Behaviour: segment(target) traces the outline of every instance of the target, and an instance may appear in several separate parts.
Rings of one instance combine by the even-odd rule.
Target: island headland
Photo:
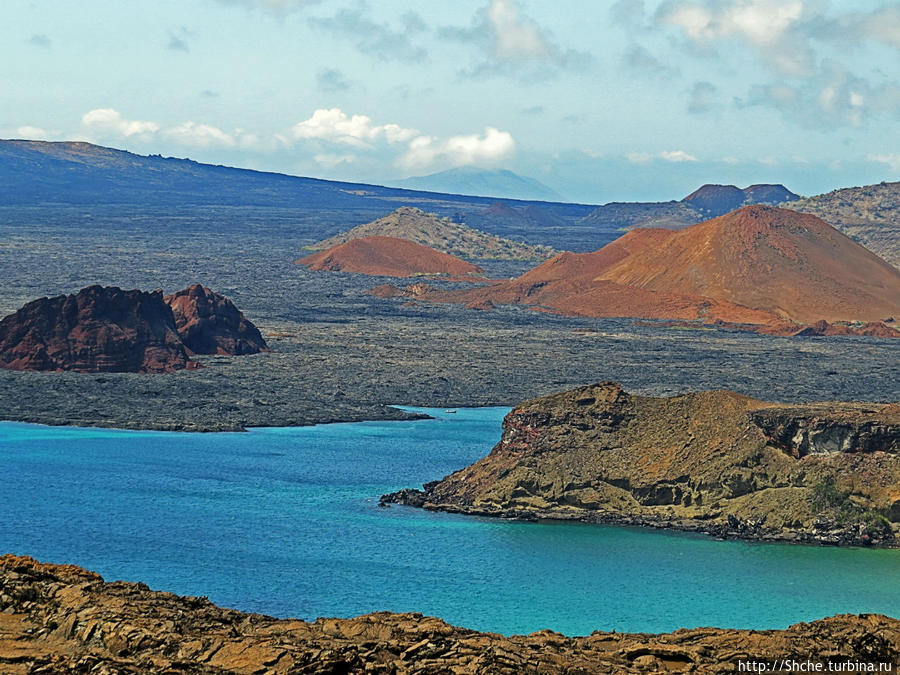
[[[629,394],[616,382],[604,382],[523,402],[504,418],[502,438],[487,457],[419,490],[406,489],[382,497],[382,504],[394,503],[467,514],[535,520],[554,519],[678,529],[723,537],[843,545],[895,546],[900,520],[900,405],[835,402],[786,405],[764,402],[728,391],[707,391],[670,397],[648,397]]]

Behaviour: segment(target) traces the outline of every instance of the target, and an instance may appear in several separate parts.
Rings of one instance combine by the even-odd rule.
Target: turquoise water
[[[108,579],[141,580],[156,589],[206,596],[221,605],[287,617],[352,616],[376,610],[417,611],[468,627],[510,634],[549,628],[568,634],[586,634],[593,630],[660,631],[699,626],[777,628],[842,612],[880,612],[900,617],[900,551],[842,549],[716,541],[702,536],[572,524],[528,524],[432,513],[403,507],[377,508],[378,495],[440,477],[484,455],[498,439],[504,408],[431,412],[437,420],[258,429],[242,434],[200,434],[106,430],[0,423],[0,552],[26,553],[44,561],[74,563],[99,572]]]

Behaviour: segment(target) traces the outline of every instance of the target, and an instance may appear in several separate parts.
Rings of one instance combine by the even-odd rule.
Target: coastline
[[[464,629],[421,614],[380,612],[349,619],[320,618],[315,621],[285,620],[218,607],[205,598],[187,597],[152,590],[142,583],[104,581],[99,575],[71,565],[53,565],[10,554],[0,556],[0,663],[8,673],[51,672],[87,672],[147,673],[185,671],[200,673],[228,672],[313,673],[353,672],[434,674],[451,672],[511,674],[537,671],[545,674],[671,672],[720,673],[736,671],[741,663],[751,661],[776,663],[781,660],[899,664],[900,620],[876,614],[840,615],[807,623],[797,623],[784,630],[684,629],[662,634],[600,632],[572,638],[547,630],[510,637]]]
[[[642,514],[624,514],[573,509],[555,510],[518,508],[512,509],[494,509],[452,504],[439,504],[426,501],[426,492],[407,488],[380,496],[379,506],[386,507],[397,505],[437,512],[452,513],[462,515],[537,523],[544,522],[578,522],[590,525],[602,525],[644,528],[699,534],[720,540],[736,540],[759,543],[780,543],[804,545],[891,549],[900,549],[900,541],[895,539],[887,541],[880,540],[865,544],[846,538],[840,534],[823,531],[819,533],[766,528],[760,524],[734,519],[729,522],[709,521]]]

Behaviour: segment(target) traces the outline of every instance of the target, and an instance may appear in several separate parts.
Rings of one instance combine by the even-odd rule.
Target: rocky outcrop
[[[546,518],[654,526],[704,532],[718,536],[816,543],[893,546],[900,521],[900,405],[831,403],[784,405],[767,403],[726,391],[710,391],[665,398],[630,395],[614,382],[605,382],[525,402],[504,418],[502,438],[487,457],[419,490],[383,496],[383,503],[402,503],[437,510],[528,519]]]
[[[529,260],[546,260],[556,252],[548,246],[532,245],[495,236],[469,227],[462,223],[431,213],[427,213],[416,207],[404,206],[381,218],[358,226],[308,247],[315,251],[329,249],[352,240],[375,236],[398,238],[414,242],[442,252],[467,259]]]
[[[197,366],[191,360],[176,330],[173,316],[160,291],[150,293],[138,290],[125,291],[115,287],[103,287],[94,285],[73,294],[35,300],[0,321],[0,367],[16,370],[161,373]]]
[[[165,303],[171,308],[177,331],[186,347],[195,354],[215,354],[238,355],[256,354],[268,348],[260,332],[229,299],[199,284],[194,284],[187,288],[172,295],[164,296]]]
[[[421,614],[375,613],[352,619],[284,620],[217,607],[205,599],[153,591],[142,583],[106,582],[98,575],[73,566],[41,564],[28,557],[0,556],[0,670],[11,675],[31,673],[236,673],[301,673],[321,675],[339,673],[501,675],[669,672],[734,673],[740,662],[812,661],[821,664],[847,662],[897,664],[900,659],[900,621],[879,615],[842,615],[809,623],[799,623],[785,630],[756,631],[703,628],[658,635],[596,632],[589,636],[573,638],[549,631],[510,637],[458,628]]]

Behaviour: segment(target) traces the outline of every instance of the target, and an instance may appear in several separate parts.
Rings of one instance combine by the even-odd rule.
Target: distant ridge
[[[774,206],[794,201],[801,198],[782,185],[766,184],[752,185],[742,190],[733,185],[723,185],[705,184],[682,200],[708,217],[719,216],[746,205],[759,204]]]
[[[758,184],[742,189],[732,185],[705,184],[680,201],[660,202],[612,202],[599,207],[582,219],[584,223],[620,229],[630,229],[638,227],[662,227],[668,229],[680,229],[729,212],[744,206],[756,204],[775,206],[792,202],[800,197],[783,186],[775,184]]]
[[[566,201],[560,194],[535,179],[518,175],[511,171],[502,169],[489,170],[472,167],[460,167],[423,176],[412,177],[392,182],[397,186],[419,190],[464,194],[501,198],[558,202]]]
[[[544,260],[556,253],[551,247],[532,245],[501,238],[470,228],[463,224],[414,207],[405,206],[397,209],[388,215],[316,243],[308,248],[315,250],[322,250],[355,239],[377,235],[409,240],[461,258],[471,259]]]

